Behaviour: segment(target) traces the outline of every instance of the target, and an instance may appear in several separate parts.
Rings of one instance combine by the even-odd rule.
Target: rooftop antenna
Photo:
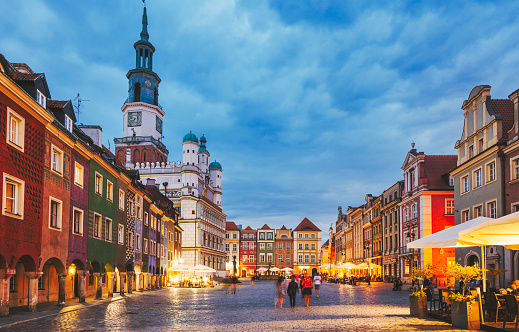
[[[73,101],[77,103],[73,105],[76,110],[77,117],[76,121],[79,122],[79,116],[81,112],[80,111],[81,105],[83,101],[91,101],[89,100],[84,100],[80,97],[80,93],[78,92],[76,97]]]
[[[110,151],[110,139],[107,139],[108,143],[108,148]]]

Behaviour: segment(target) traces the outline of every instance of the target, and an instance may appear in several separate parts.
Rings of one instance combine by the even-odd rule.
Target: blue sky
[[[149,40],[155,45],[154,70],[161,78],[159,102],[165,110],[164,134],[171,160],[181,160],[181,138],[191,130],[198,135],[206,134],[208,151],[223,165],[223,208],[229,219],[244,225],[294,228],[306,216],[322,229],[326,239],[328,226],[336,220],[337,206],[362,205],[366,194],[378,195],[402,178],[401,166],[412,142],[427,154],[455,154],[454,144],[461,135],[463,122],[461,104],[475,85],[491,84],[493,98],[505,98],[519,87],[519,50],[516,39],[519,34],[519,2],[491,1],[332,1],[328,0],[236,1],[225,0],[169,1],[148,0]],[[122,135],[122,105],[127,97],[127,71],[133,67],[135,59],[133,43],[138,40],[141,28],[142,2],[138,0],[102,1],[54,1],[24,0],[0,2],[0,12],[5,14],[0,22],[0,51],[12,62],[26,62],[36,71],[45,73],[54,99],[74,99],[78,91],[85,100],[78,122],[102,125],[104,145]]]

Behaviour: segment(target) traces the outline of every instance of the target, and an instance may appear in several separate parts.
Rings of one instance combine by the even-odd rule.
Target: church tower
[[[147,29],[148,21],[146,7],[144,4],[142,19],[142,29],[139,40],[133,44],[136,54],[135,68],[128,71],[127,76],[129,84],[128,97],[121,109],[123,113],[123,133],[124,137],[115,139],[116,157],[121,164],[139,164],[166,162],[168,157],[168,151],[162,142],[163,118],[165,114],[158,102],[158,87],[161,80],[153,70],[153,55],[155,48],[149,41],[149,35]]]

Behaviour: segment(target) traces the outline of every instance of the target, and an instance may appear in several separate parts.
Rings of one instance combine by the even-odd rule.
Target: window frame
[[[496,161],[495,159],[485,164],[485,177],[486,183],[490,183],[496,181]],[[492,166],[493,164],[493,172],[491,172],[491,170],[490,166]],[[491,180],[490,175],[493,175],[493,177]]]
[[[36,95],[36,99],[37,103],[45,109],[46,109],[46,103],[47,97],[38,89],[37,88]]]
[[[12,108],[7,107],[6,128],[6,143],[9,145],[22,152],[24,152],[25,140],[25,118],[21,116],[16,112],[11,109]],[[11,128],[12,120],[17,124],[15,138],[16,136],[16,143],[9,138],[12,138],[11,132],[12,132]]]
[[[111,242],[113,239],[112,229],[113,227],[113,220],[105,217],[105,223],[106,227],[105,238],[106,240]]]
[[[114,187],[113,182],[107,179],[107,185],[106,198],[108,201],[113,203],[113,189]]]
[[[62,230],[62,226],[63,206],[63,201],[60,200],[51,196],[49,196],[49,218],[48,227],[53,230],[60,231]],[[52,226],[52,207],[53,203],[57,203],[56,220],[56,226]]]
[[[515,182],[513,181],[519,180],[519,156],[517,156],[515,157],[510,159],[510,182]]]
[[[84,168],[81,164],[76,161],[75,160],[74,167],[74,184],[79,187],[82,188],[84,188]],[[80,172],[77,171],[79,170]]]
[[[460,177],[460,194],[462,195],[467,193],[470,192],[470,187],[469,174],[466,174]]]
[[[101,239],[102,237],[102,222],[103,218],[101,214],[94,212],[94,218],[93,237],[97,239]],[[96,232],[96,226],[97,228],[97,235]]]
[[[491,218],[496,219],[497,217],[497,199],[493,199],[486,202],[486,214],[488,218]],[[492,216],[492,210],[490,206],[493,204],[494,206],[494,216]]]
[[[124,229],[124,225],[120,224],[118,224],[118,244],[123,245],[124,245],[124,234],[125,236]]]
[[[102,197],[103,193],[103,175],[96,171],[94,177],[94,193]]]
[[[483,186],[483,174],[482,167],[480,167],[474,170],[473,169],[472,175],[473,179],[473,184],[474,184],[472,189],[474,190],[478,189]]]
[[[143,243],[143,253],[147,254],[148,252],[148,239],[146,238],[144,238]]]
[[[51,172],[55,173],[61,177],[63,177],[64,169],[63,162],[64,164],[64,155],[63,150],[57,147],[53,144],[51,144],[51,156],[50,160],[51,164],[50,166]],[[59,160],[58,159],[58,163],[55,163],[54,159],[54,155],[57,155]],[[59,169],[58,170],[54,168],[54,165],[58,165]]]
[[[477,218],[481,216],[483,216],[483,204],[479,204],[481,205],[474,206],[472,210],[473,210],[473,219]],[[479,210],[480,214],[479,215],[475,212],[477,211]]]
[[[445,215],[454,215],[455,211],[455,201],[454,199],[446,198],[445,201]],[[452,203],[452,205],[448,204],[451,203]],[[449,211],[451,210],[452,212]]]
[[[3,175],[3,189],[2,202],[2,215],[14,218],[23,220],[24,216],[24,207],[25,185],[25,181],[4,172]],[[13,184],[15,190],[14,205],[15,209],[14,213],[7,211],[7,183]]]
[[[120,210],[124,211],[125,201],[125,192],[121,189],[119,189],[119,202],[118,206],[119,210]]]
[[[73,207],[73,211],[72,218],[73,216],[72,224],[73,222],[72,232],[74,235],[83,236],[84,216],[84,210],[80,209],[76,207]],[[78,223],[76,223],[76,213],[77,211],[80,215],[80,219]],[[78,224],[78,228],[76,232],[76,224]]]
[[[461,223],[464,223],[470,220],[470,211],[469,209],[465,209],[465,210],[460,211],[460,215]],[[466,215],[466,220],[464,220],[464,216]]]

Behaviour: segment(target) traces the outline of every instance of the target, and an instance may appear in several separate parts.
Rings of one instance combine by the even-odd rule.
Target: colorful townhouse
[[[231,221],[226,221],[225,249],[227,254],[226,263],[226,274],[229,275],[239,274],[240,268],[240,229],[235,223]],[[234,265],[233,261],[236,261],[236,268]]]
[[[275,266],[273,259],[275,252],[274,248],[275,240],[274,238],[275,234],[275,230],[271,229],[266,223],[262,228],[258,230],[257,237],[257,268],[264,268],[269,269]]]
[[[401,201],[402,194],[404,185],[404,181],[399,181],[384,191],[381,196],[381,214],[383,234],[383,266],[384,276],[393,279],[400,276],[399,262],[400,244],[400,217],[398,205]]]
[[[241,243],[241,247],[240,251],[241,255],[240,265],[241,277],[250,277],[255,275],[256,271],[257,254],[256,247],[257,235],[257,231],[252,229],[249,225],[244,229],[240,230]]]
[[[313,275],[317,274],[319,265],[320,257],[321,235],[321,230],[305,217],[294,230],[293,233],[293,241],[294,245],[293,254],[294,258],[298,260],[294,262],[294,274],[308,273],[309,275]]]
[[[275,257],[274,255],[275,263],[275,267],[280,269],[287,268],[293,268],[293,241],[292,230],[286,228],[284,224],[281,228],[275,231]]]

